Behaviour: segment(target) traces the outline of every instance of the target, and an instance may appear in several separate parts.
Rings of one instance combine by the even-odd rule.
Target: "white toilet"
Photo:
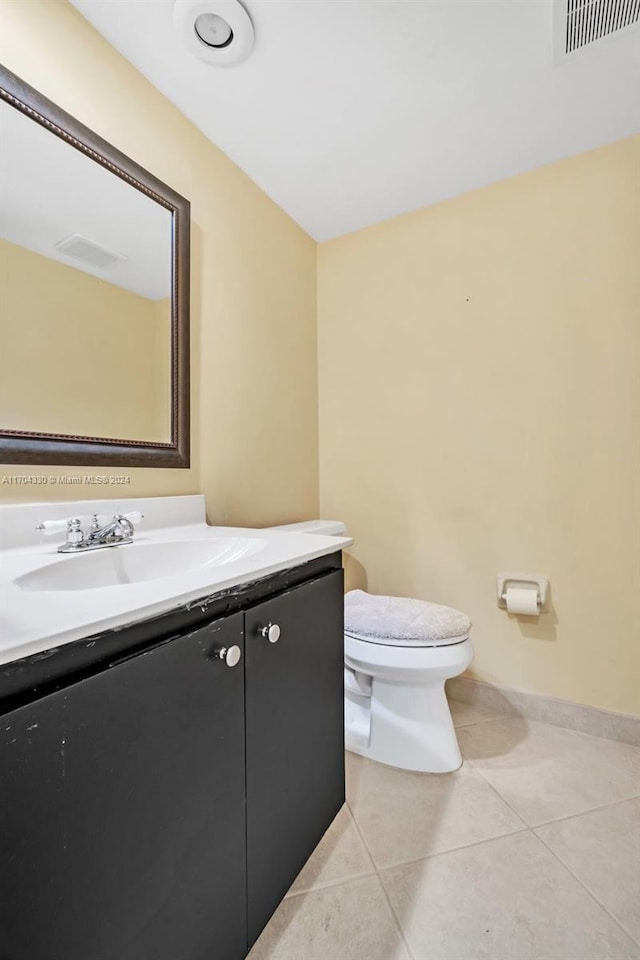
[[[450,608],[418,600],[375,596],[356,590],[345,596],[345,736],[347,748],[382,763],[420,772],[441,773],[458,769],[462,761],[444,687],[445,681],[463,672],[471,662],[473,654],[469,632],[471,624],[467,616]]]
[[[449,607],[412,599],[377,596],[356,589],[345,595],[345,741],[347,749],[382,763],[414,771],[433,773],[450,772],[460,767],[462,760],[444,688],[445,681],[462,673],[472,661],[473,651],[469,634],[471,623],[466,615]],[[311,521],[277,528],[329,535],[345,535],[345,525],[332,521]]]

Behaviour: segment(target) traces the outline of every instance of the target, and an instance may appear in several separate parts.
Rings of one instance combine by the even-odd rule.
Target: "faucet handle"
[[[67,521],[67,538],[66,540],[67,544],[81,544],[84,540],[84,534],[81,528],[81,524],[82,522],[80,518],[74,518]]]
[[[86,518],[80,517],[71,517],[58,520],[52,520],[44,521],[38,524],[35,529],[40,533],[46,536],[49,536],[64,532],[69,532],[72,524],[77,526],[78,530]]]
[[[135,526],[143,520],[144,516],[141,512],[137,511],[132,511],[125,514],[115,514],[113,520],[125,520],[133,526]]]
[[[96,514],[91,515],[91,518],[89,528],[89,532],[92,533],[96,532],[108,522],[108,518],[104,515],[100,515],[96,513]]]
[[[46,536],[53,535],[57,533],[66,532],[69,522],[66,518],[61,520],[52,520],[40,522],[35,528],[38,532]]]
[[[142,514],[137,512],[131,512],[127,514],[114,514],[113,519],[114,523],[118,524],[119,528],[125,531],[129,538],[133,536],[135,528],[135,523],[138,519],[142,519]]]

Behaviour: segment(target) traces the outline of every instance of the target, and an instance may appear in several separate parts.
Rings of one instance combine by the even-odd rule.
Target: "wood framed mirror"
[[[190,205],[187,200],[5,68],[0,66],[0,130],[3,146],[0,155],[0,462],[16,464],[158,467],[188,467],[190,461],[189,328]]]

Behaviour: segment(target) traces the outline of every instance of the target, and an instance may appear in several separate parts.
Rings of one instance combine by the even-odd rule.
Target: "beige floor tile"
[[[328,884],[373,873],[375,869],[358,833],[348,808],[345,806],[334,820],[290,889],[289,895],[324,886]]]
[[[626,744],[594,737],[548,724],[516,718],[509,718],[460,728],[458,735],[462,753],[531,826],[583,812],[605,804],[640,795],[640,749]]]
[[[384,871],[381,877],[414,956],[420,960],[633,960],[640,956],[640,949],[594,900],[534,835],[525,832]]]
[[[501,712],[491,711],[460,701],[449,699],[449,704],[454,724],[456,727],[469,725],[489,720],[496,719],[504,715]]]
[[[285,899],[281,904],[250,953],[247,960],[407,960],[409,955],[399,933],[377,877],[368,877]]]
[[[347,758],[347,800],[376,866],[383,867],[420,858],[449,849],[507,834],[524,828],[524,824],[467,763],[455,773],[440,775],[426,775],[397,770],[348,753]]]
[[[640,943],[640,800],[630,800],[538,828],[536,832],[571,871],[618,920],[635,939]]]

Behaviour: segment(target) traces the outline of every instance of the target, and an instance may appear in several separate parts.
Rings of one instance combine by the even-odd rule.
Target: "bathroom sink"
[[[16,578],[15,583],[22,590],[32,592],[86,590],[132,584],[172,577],[229,564],[257,553],[263,549],[268,541],[258,538],[230,537],[211,537],[207,539],[166,541],[151,543],[136,543],[112,547],[61,558],[57,561]]]

